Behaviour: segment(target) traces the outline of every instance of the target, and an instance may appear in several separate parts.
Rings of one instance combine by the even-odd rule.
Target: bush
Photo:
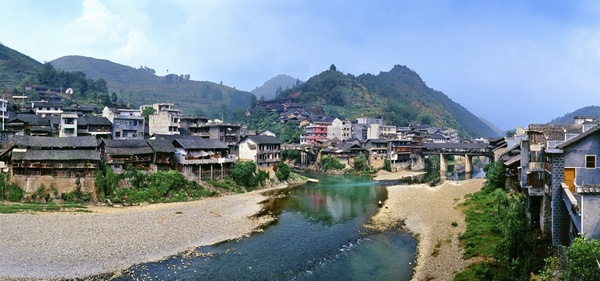
[[[325,172],[329,170],[330,169],[339,170],[345,168],[345,164],[341,163],[338,159],[328,155],[321,157],[321,164],[323,172]]]
[[[290,173],[290,169],[288,165],[283,162],[281,162],[276,166],[276,170],[275,168],[277,178],[281,181],[287,180],[289,177]]]
[[[232,176],[235,183],[241,186],[250,187],[254,187],[257,185],[257,181],[255,177],[256,165],[252,162],[236,162],[233,167],[232,172]]]
[[[598,260],[600,257],[600,241],[583,236],[585,237],[576,237],[567,251],[568,265],[569,272],[576,276],[580,277],[583,280],[600,280],[600,269],[598,266]]]
[[[20,202],[23,198],[24,192],[18,185],[14,183],[11,183],[6,186],[6,199],[11,202]]]

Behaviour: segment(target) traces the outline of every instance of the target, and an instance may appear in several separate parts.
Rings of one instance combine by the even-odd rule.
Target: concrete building
[[[180,118],[182,114],[181,110],[174,108],[174,104],[170,103],[156,103],[150,106],[146,105],[141,107],[140,110],[142,110],[147,107],[152,107],[155,111],[153,114],[149,115],[149,134],[152,135],[156,134],[169,135],[179,135],[180,122]]]
[[[111,134],[113,139],[144,139],[145,118],[142,115],[142,111],[139,109],[122,109],[105,107],[102,112],[102,116],[108,119],[112,124],[112,129]]]
[[[351,136],[352,129],[352,125],[350,121],[346,120],[342,120],[338,118],[334,118],[331,122],[331,123],[332,124],[327,127],[327,138],[330,140],[334,140],[332,139],[336,138],[341,141],[348,140]]]

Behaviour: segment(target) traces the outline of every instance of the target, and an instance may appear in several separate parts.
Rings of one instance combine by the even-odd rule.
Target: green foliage
[[[0,174],[0,201],[2,201],[6,199],[7,187],[6,189],[7,181],[7,175],[3,174]]]
[[[533,241],[530,232],[530,228],[522,202],[523,198],[519,195],[508,196],[502,188],[505,182],[501,179],[505,176],[502,170],[498,169],[499,164],[495,163],[487,168],[487,181],[482,190],[467,197],[467,201],[460,205],[464,212],[467,225],[467,231],[459,237],[465,248],[464,258],[469,258],[477,256],[495,258],[494,263],[484,263],[473,266],[465,271],[458,274],[456,280],[528,280],[530,273],[533,269]],[[491,279],[487,277],[495,276]]]
[[[574,276],[578,276],[583,280],[600,280],[600,241],[590,238],[584,236],[575,238],[567,250],[568,264],[568,269]]]
[[[329,169],[338,170],[343,169],[345,168],[345,164],[341,163],[337,158],[327,155],[321,157],[321,165],[323,172],[327,172]]]
[[[117,92],[121,101],[125,100],[136,106],[168,101],[175,104],[177,108],[191,114],[201,111],[209,118],[219,118],[223,115],[227,115],[239,108],[247,110],[250,105],[251,93],[238,90],[234,88],[207,81],[193,81],[188,74],[177,74],[171,73],[167,76],[157,76],[151,71],[146,68],[134,68],[114,63],[109,61],[79,56],[66,56],[51,62],[55,67],[69,71],[82,72],[94,79],[101,78],[105,79],[111,91],[119,90]],[[221,104],[225,104],[225,112],[221,109]],[[203,102],[189,102],[198,100],[199,98]]]
[[[364,153],[360,152],[358,157],[354,159],[354,167],[357,172],[369,172],[371,171],[369,166],[368,165],[368,161]]]
[[[499,161],[491,164],[483,168],[486,173],[487,182],[483,189],[487,192],[491,192],[499,188],[504,190],[505,186],[506,177],[503,164],[503,163]]]
[[[281,181],[287,180],[289,178],[290,174],[290,170],[289,166],[285,163],[283,162],[279,162],[276,167],[275,169],[276,177]]]
[[[143,117],[144,117],[146,122],[150,121],[149,120],[149,115],[151,115],[155,113],[157,111],[152,107],[144,107],[144,108],[141,113]]]
[[[391,161],[389,159],[385,159],[384,162],[384,170],[391,172],[392,170]]]
[[[251,162],[243,162],[237,161],[234,165],[232,169],[232,177],[236,184],[246,187],[254,187],[257,185],[257,181],[255,173],[256,169],[255,163]]]
[[[217,188],[219,188],[232,191],[238,193],[242,193],[245,191],[230,178],[226,178],[223,180],[217,181],[211,180],[207,181],[208,183]]]
[[[17,184],[13,183],[9,183],[6,187],[6,199],[10,202],[19,202],[23,199],[24,193],[23,189],[20,188]]]
[[[67,211],[84,212],[88,212],[86,205],[80,204],[76,204],[68,203],[58,204],[55,202],[49,202],[47,203],[14,203],[0,204],[0,213],[4,214],[8,214],[24,212],[60,212]]]

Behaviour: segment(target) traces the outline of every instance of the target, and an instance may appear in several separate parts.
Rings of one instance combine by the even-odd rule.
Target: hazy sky
[[[145,66],[155,69],[160,76],[169,73],[190,74],[192,80],[207,80],[250,91],[279,74],[286,74],[304,81],[328,68],[333,62],[339,71],[356,75],[388,71],[396,64],[405,65],[417,72],[429,87],[441,91],[476,115],[484,117],[502,129],[509,129],[533,123],[544,123],[584,106],[600,104],[600,2],[595,1],[457,0],[323,1],[281,0],[261,1],[139,0],[86,0],[72,1],[0,0],[0,42],[41,62],[48,61],[67,55],[89,56],[135,67]]]

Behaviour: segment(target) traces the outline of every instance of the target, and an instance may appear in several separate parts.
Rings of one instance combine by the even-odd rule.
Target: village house
[[[142,111],[139,109],[123,109],[104,107],[102,112],[102,116],[108,119],[112,124],[112,128],[111,135],[113,139],[144,139],[145,119],[142,115]]]
[[[180,117],[182,114],[181,110],[174,108],[174,104],[170,103],[156,103],[152,105],[147,105],[140,107],[140,111],[147,107],[153,108],[155,112],[148,116],[149,120],[149,133],[151,136],[155,134],[178,135],[180,134],[179,130],[180,126]]]
[[[554,245],[569,245],[575,237],[583,235],[600,241],[600,169],[598,163],[600,156],[600,125],[584,126],[584,132],[558,145],[556,149],[547,152],[551,155],[552,177],[552,240]]]
[[[263,135],[247,135],[238,143],[239,149],[239,161],[250,161],[255,162],[258,168],[271,167],[282,160],[281,155],[281,142],[273,136]]]
[[[175,161],[176,169],[185,175],[187,179],[194,180],[219,180],[224,178],[229,175],[235,159],[234,155],[231,155],[229,148],[226,144],[218,140],[202,138],[197,136],[180,136],[178,137],[170,138],[175,148]]]
[[[531,224],[535,226],[539,226],[543,233],[550,234],[552,229],[552,197],[557,194],[552,192],[552,181],[553,173],[551,165],[552,161],[550,156],[548,150],[552,151],[558,145],[567,140],[576,136],[582,132],[582,126],[577,124],[530,124],[527,133],[527,139],[521,140],[521,157],[520,161],[521,175],[520,185],[525,198],[525,207]]]
[[[175,168],[175,148],[173,145],[172,141],[164,139],[150,139],[146,140],[148,144],[153,150],[152,160],[151,171],[171,170]]]
[[[384,168],[384,161],[389,158],[388,149],[388,140],[381,138],[375,139],[368,139],[364,144],[367,153],[366,155],[371,166],[377,169]]]
[[[334,157],[347,166],[351,168],[354,164],[354,160],[358,158],[361,152],[366,156],[367,152],[358,140],[354,139],[351,139],[340,143],[335,146],[328,147],[321,149],[321,157],[328,156]]]
[[[10,131],[12,135],[28,136],[53,136],[53,130],[55,121],[50,117],[44,117],[34,114],[17,114],[15,117],[8,120],[5,125],[5,130]]]
[[[154,151],[150,145],[144,139],[120,139],[116,140],[108,139],[102,139],[100,146],[101,154],[103,158],[102,160],[111,168],[113,172],[118,173],[123,172],[127,165],[131,165],[137,169],[144,170],[151,170],[152,160],[154,155]]]
[[[395,171],[408,168],[412,162],[411,150],[412,146],[412,141],[405,139],[393,139],[388,141],[389,151],[389,158],[392,170]]]
[[[352,129],[352,124],[350,121],[346,120],[342,120],[338,118],[334,118],[331,122],[331,123],[332,124],[327,127],[327,138],[331,140],[335,139],[336,138],[341,141],[349,139],[351,137]]]

